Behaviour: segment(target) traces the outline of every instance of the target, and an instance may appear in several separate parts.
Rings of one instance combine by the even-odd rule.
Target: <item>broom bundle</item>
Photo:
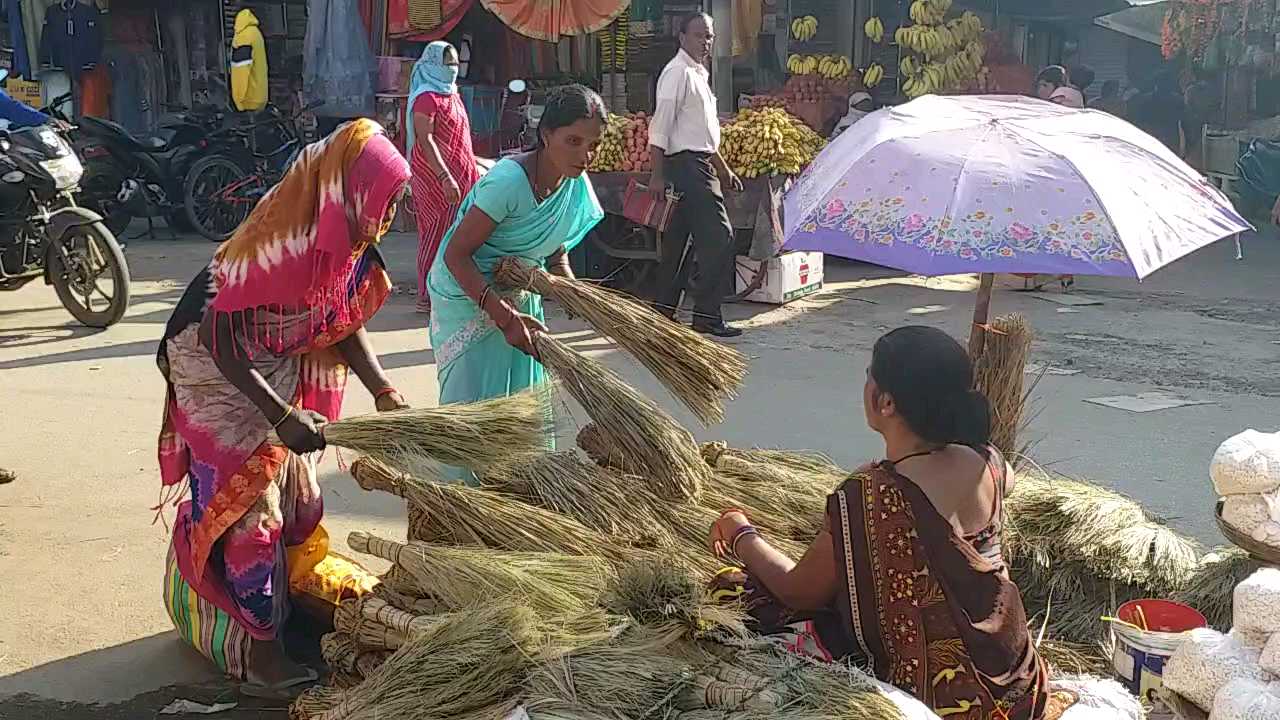
[[[653,493],[664,500],[681,501],[697,498],[708,471],[691,434],[651,401],[629,386],[615,373],[601,363],[578,352],[546,334],[540,334],[536,342],[540,360],[559,378],[562,387],[573,396],[624,455],[628,467],[643,470],[636,473],[646,478]]]
[[[612,580],[601,599],[602,606],[611,614],[630,618],[646,626],[679,626],[689,635],[704,633],[710,630],[723,630],[735,635],[745,631],[744,615],[739,608],[718,604],[712,601],[706,590],[706,583],[695,577],[675,558],[648,558],[631,563],[619,569],[617,576]]]
[[[612,469],[629,474],[637,472],[637,468],[630,467],[622,453],[617,448],[605,435],[598,425],[593,422],[589,422],[582,426],[576,438],[576,444],[594,462],[599,466]]]
[[[1011,463],[1026,455],[1018,440],[1030,388],[1024,390],[1025,369],[1033,338],[1031,326],[1023,315],[1015,313],[1000,317],[991,322],[992,331],[987,333],[984,350],[980,356],[974,359],[975,386],[989,401],[992,416],[991,431],[991,442]]]
[[[611,570],[607,563],[595,557],[531,552],[512,552],[472,547],[448,547],[418,543],[400,544],[363,533],[353,532],[347,541],[352,549],[394,562],[414,577],[420,587],[449,608],[468,607],[497,597],[514,596],[533,609],[547,615],[585,610],[595,605],[611,576]],[[395,610],[375,599],[366,599],[364,615],[370,617],[371,605],[384,614],[374,618],[407,634],[431,620],[427,616],[417,617]]]
[[[326,443],[368,455],[392,466],[422,473],[440,463],[478,470],[543,452],[555,425],[546,389],[535,389],[513,395],[469,404],[448,405],[436,408],[414,408],[363,415],[333,422],[324,427]]]
[[[646,489],[643,479],[618,473],[591,463],[575,452],[548,453],[523,464],[497,468],[481,478],[482,486],[510,494],[539,507],[568,516],[597,531],[626,536],[641,541],[652,537],[657,542],[665,533],[665,528],[654,516],[654,508],[661,502]]]
[[[520,552],[544,552],[583,556],[601,556],[614,561],[624,560],[627,556],[610,536],[592,530],[565,516],[542,509],[492,491],[468,487],[425,482],[391,470],[383,464],[362,459],[352,465],[351,471],[359,484],[367,490],[380,490],[403,497],[419,508],[432,522],[417,533],[424,541],[449,545],[471,545]]]
[[[353,636],[345,632],[332,632],[322,636],[320,640],[320,648],[322,657],[329,668],[337,672],[352,672],[355,668],[355,663],[360,650],[358,644]]]
[[[781,712],[747,708],[746,717],[752,720],[781,717],[791,720],[839,717],[867,720],[903,720],[902,711],[884,694],[870,677],[853,667],[838,663],[822,663],[781,649],[761,640],[748,640],[728,664],[753,677],[769,678],[767,692],[780,699]]]
[[[1261,562],[1250,557],[1246,551],[1236,547],[1216,547],[1202,557],[1185,587],[1172,598],[1198,610],[1205,616],[1210,626],[1222,632],[1228,631],[1233,625],[1233,594],[1236,586],[1263,566]]]
[[[610,717],[629,718],[664,717],[681,688],[693,680],[693,671],[673,648],[685,635],[680,629],[633,627],[614,642],[589,646],[537,667],[531,673],[525,685],[525,700],[535,707],[557,702],[587,708]]]
[[[416,582],[401,569],[394,568],[395,573],[389,572],[378,586],[371,592],[371,596],[383,600],[396,609],[415,615],[432,615],[444,611],[443,606],[437,601],[431,598],[419,597],[402,592],[406,585],[410,585],[414,591],[418,593]]]
[[[345,697],[345,691],[337,687],[316,685],[304,690],[289,707],[288,720],[314,720],[340,702]]]
[[[747,369],[745,358],[736,350],[708,339],[686,327],[662,317],[634,299],[594,284],[554,276],[539,268],[529,268],[513,257],[499,263],[495,276],[498,283],[509,288],[525,288],[554,298],[570,312],[583,318],[597,331],[611,338],[649,370],[674,396],[705,424],[720,422],[724,416],[723,402],[734,397],[745,376]]]
[[[354,672],[362,678],[367,678],[373,675],[391,655],[393,651],[385,650],[374,650],[360,653],[357,658],[355,663]]]
[[[707,442],[700,445],[700,452],[705,461],[715,469],[741,469],[745,471],[755,468],[764,468],[765,473],[776,466],[796,473],[820,476],[828,476],[844,479],[850,474],[821,454],[810,452],[770,449],[742,449],[732,448],[721,442]]]

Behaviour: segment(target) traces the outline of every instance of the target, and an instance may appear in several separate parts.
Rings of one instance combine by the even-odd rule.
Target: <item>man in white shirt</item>
[[[720,129],[715,98],[705,64],[710,57],[714,34],[712,19],[703,13],[684,18],[679,33],[680,50],[664,69],[657,83],[656,107],[648,130],[653,169],[650,188],[657,192],[670,185],[681,197],[663,240],[656,301],[659,311],[674,319],[689,272],[684,261],[686,238],[692,238],[692,256],[696,261],[698,276],[691,292],[695,300],[693,329],[719,337],[737,337],[742,331],[725,323],[720,309],[724,298],[732,292],[735,251],[733,231],[727,216],[721,184],[726,182],[733,191],[741,191],[743,182],[729,169],[719,153]]]

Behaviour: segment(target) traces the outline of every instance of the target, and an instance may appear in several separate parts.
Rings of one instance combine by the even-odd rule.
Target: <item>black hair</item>
[[[702,19],[709,27],[713,21],[710,15],[704,12],[697,12],[684,16],[681,20],[679,26],[679,35],[687,34],[692,23],[697,20]]]
[[[1087,66],[1080,65],[1070,68],[1068,72],[1068,78],[1071,84],[1082,92],[1092,85],[1096,77],[1095,72]]]
[[[1101,95],[1104,97],[1110,97],[1119,95],[1120,89],[1120,84],[1118,80],[1112,79],[1104,81],[1101,90]]]
[[[915,434],[927,442],[938,445],[959,444],[977,448],[985,447],[990,442],[991,422],[990,406],[985,396],[973,388],[973,368],[967,352],[953,337],[936,328],[921,326],[905,326],[883,335],[874,345],[870,374],[880,392],[892,395],[897,412]]]
[[[1036,79],[1037,83],[1042,82],[1047,82],[1057,88],[1067,84],[1067,72],[1062,66],[1055,65],[1047,67],[1040,71]]]
[[[572,84],[555,87],[547,93],[543,113],[538,124],[537,149],[545,148],[544,132],[557,130],[583,119],[598,117],[604,123],[608,118],[608,111],[601,97],[593,90],[581,84]]]

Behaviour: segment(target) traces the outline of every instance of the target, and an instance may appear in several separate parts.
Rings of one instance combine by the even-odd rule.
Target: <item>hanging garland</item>
[[[1219,6],[1232,0],[1187,0],[1172,3],[1166,14],[1162,28],[1162,53],[1165,59],[1171,59],[1184,52],[1194,65],[1203,65],[1206,51],[1217,32],[1219,24]]]

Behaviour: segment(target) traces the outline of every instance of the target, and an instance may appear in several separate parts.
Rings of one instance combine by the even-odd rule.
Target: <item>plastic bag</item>
[[[1260,649],[1246,647],[1237,639],[1207,628],[1202,628],[1191,631],[1163,668],[1163,686],[1179,694],[1206,711],[1211,710],[1217,694],[1228,682],[1238,679],[1268,680],[1267,674],[1259,666]]]
[[[1280,683],[1263,681],[1252,679],[1236,679],[1228,683],[1218,692],[1213,705],[1211,717],[1215,720],[1280,720]]]
[[[1260,658],[1260,665],[1264,671],[1276,676],[1280,677],[1280,632],[1270,636],[1263,648]]]
[[[1273,492],[1280,487],[1280,433],[1270,434],[1249,429],[1228,439],[1219,446],[1211,462],[1210,475],[1217,493],[1222,496]]]
[[[1280,632],[1280,569],[1269,567],[1263,567],[1238,584],[1233,593],[1233,625],[1243,630],[1270,634]]]

